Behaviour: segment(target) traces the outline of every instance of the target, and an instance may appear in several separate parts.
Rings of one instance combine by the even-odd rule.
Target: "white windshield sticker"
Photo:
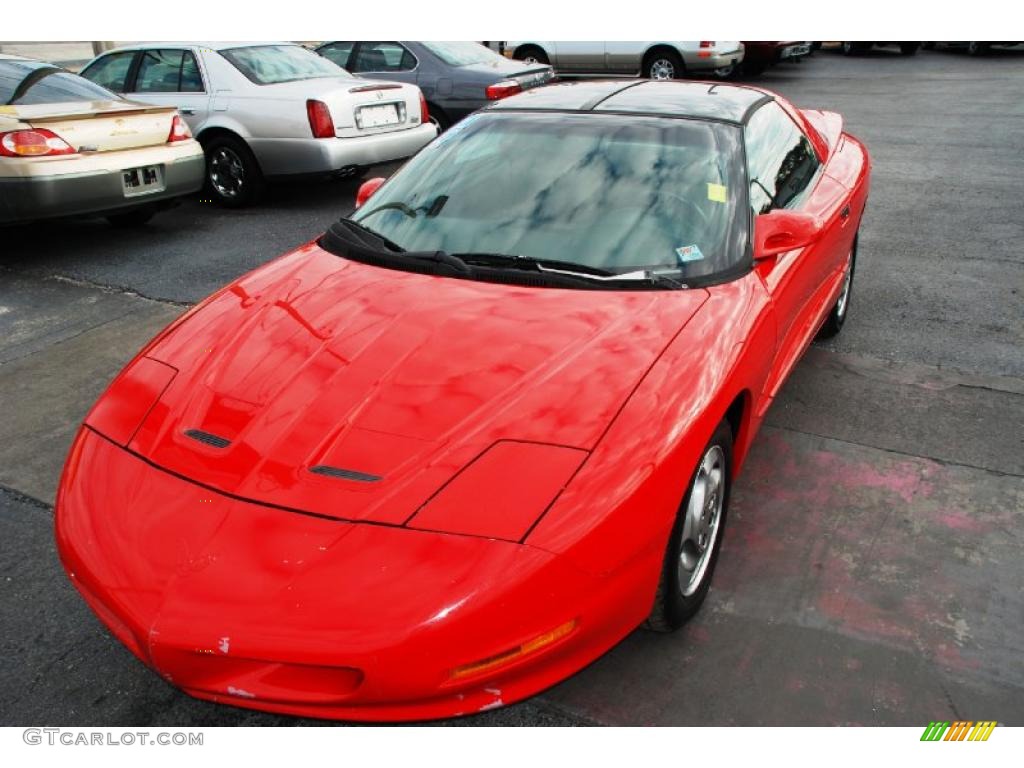
[[[688,263],[702,260],[704,257],[698,246],[694,244],[694,245],[683,246],[675,249],[678,259],[680,263]]]

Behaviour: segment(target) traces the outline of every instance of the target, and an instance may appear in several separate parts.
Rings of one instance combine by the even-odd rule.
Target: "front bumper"
[[[276,177],[292,175],[327,174],[354,167],[367,166],[405,158],[414,154],[436,136],[436,129],[430,122],[412,128],[363,136],[320,139],[266,139],[252,138],[248,140],[265,176]]]
[[[200,151],[177,159],[159,163],[144,163],[162,165],[164,172],[164,188],[160,191],[126,198],[123,189],[121,168],[107,168],[61,174],[0,177],[0,222],[5,224],[68,216],[114,212],[172,200],[198,191],[202,187],[205,170],[205,159]]]
[[[56,534],[60,556],[72,582],[104,623],[136,656],[170,682],[196,697],[251,708],[308,716],[360,720],[407,720],[446,717],[481,711],[529,696],[568,676],[604,652],[630,630],[612,604],[627,598],[620,583],[608,580],[614,600],[597,579],[536,548],[505,542],[324,519],[227,497],[157,469],[86,426],[72,446],[56,502]],[[452,668],[493,656],[576,618],[576,631],[549,647],[505,667],[461,680],[451,679]]]

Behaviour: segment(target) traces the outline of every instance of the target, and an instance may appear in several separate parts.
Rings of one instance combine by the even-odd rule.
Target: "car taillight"
[[[308,119],[314,138],[333,138],[335,134],[333,122],[328,107],[324,102],[310,99],[306,101]]]
[[[63,139],[56,134],[46,129],[25,129],[0,134],[0,155],[12,157],[52,156],[76,154],[76,150]]]
[[[699,48],[711,48],[715,46],[715,41],[699,41]]]
[[[169,143],[183,141],[192,138],[192,134],[187,124],[180,115],[176,114],[173,118],[167,141]]]
[[[698,52],[698,58],[707,58],[711,57],[712,53],[709,49],[713,48],[715,45],[715,41],[699,41],[699,48],[703,49]]]
[[[428,123],[430,119],[429,110],[425,97],[421,91],[419,96],[420,104],[420,120],[421,124]]]
[[[489,85],[486,89],[486,96],[488,100],[499,100],[522,92],[522,87],[519,82],[512,80],[507,80]]]

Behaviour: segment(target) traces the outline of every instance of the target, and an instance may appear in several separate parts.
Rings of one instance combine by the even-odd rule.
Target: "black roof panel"
[[[637,113],[696,118],[741,123],[752,106],[771,97],[761,90],[743,86],[692,81],[603,80],[583,81],[555,84],[530,90],[496,103],[492,108],[498,110],[527,109]]]

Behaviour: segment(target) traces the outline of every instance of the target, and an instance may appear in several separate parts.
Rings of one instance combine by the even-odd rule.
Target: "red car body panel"
[[[727,418],[734,430],[734,474],[739,471],[772,398],[834,305],[868,194],[868,154],[830,113],[802,111],[778,100],[806,132],[823,164],[801,209],[825,225],[815,244],[760,261],[738,279],[705,288],[658,291],[596,291],[521,287],[400,272],[342,259],[311,243],[235,281],[175,322],[140,353],[90,412],[68,456],[56,503],[57,549],[73,582],[106,625],[139,659],[191,695],[241,706],[305,715],[362,720],[426,719],[479,711],[532,695],[586,665],[634,629],[650,611],[670,530],[692,469],[717,425]],[[231,441],[220,448],[185,436],[192,429]],[[355,479],[313,472],[323,465],[357,473]]]

